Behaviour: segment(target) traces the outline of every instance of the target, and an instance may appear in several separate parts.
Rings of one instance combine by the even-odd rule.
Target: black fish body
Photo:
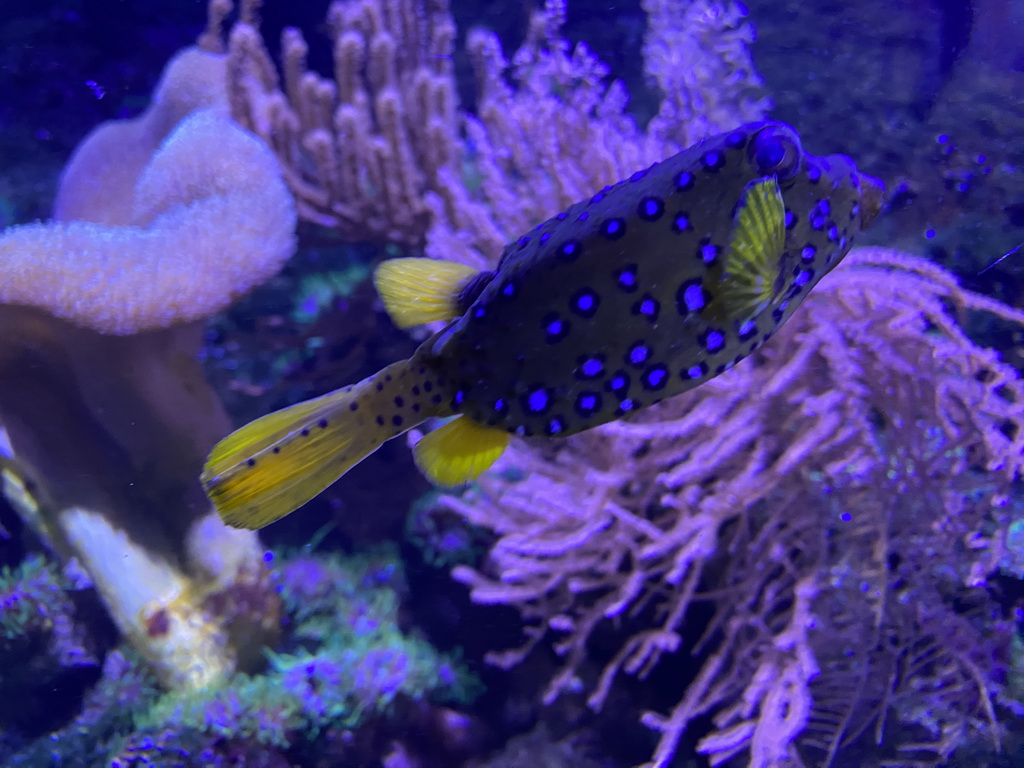
[[[810,289],[847,253],[856,234],[878,210],[881,186],[843,156],[817,157],[802,152],[796,132],[781,123],[761,123],[711,138],[576,204],[506,247],[498,267],[460,318],[438,340],[426,343],[423,358],[452,384],[453,409],[478,422],[524,435],[567,435],[584,430],[689,389],[721,373],[762,345],[799,305]],[[771,297],[756,313],[728,305],[721,293],[741,192],[773,170],[786,172],[778,177],[784,208],[785,239],[781,252],[773,255]],[[772,147],[781,146],[785,153],[777,163]],[[774,164],[758,165],[758,152]]]
[[[204,487],[228,524],[257,528],[295,510],[384,442],[430,417],[458,416],[417,443],[416,461],[432,481],[448,486],[478,477],[503,452],[510,434],[560,437],[594,427],[694,387],[723,372],[768,341],[818,281],[846,255],[856,235],[879,213],[882,183],[864,174],[845,156],[817,157],[804,152],[794,129],[780,122],[748,124],[703,142],[576,203],[507,246],[494,272],[478,273],[462,265],[426,259],[396,259],[382,263],[374,278],[388,311],[401,327],[443,318],[451,323],[424,343],[409,360],[396,363],[370,379],[258,419],[229,436],[213,450],[203,474]]]

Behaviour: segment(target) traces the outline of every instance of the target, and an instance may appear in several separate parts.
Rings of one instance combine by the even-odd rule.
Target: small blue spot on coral
[[[814,274],[813,270],[802,270],[797,276],[794,282],[796,286],[802,286],[807,284],[813,276]]]
[[[465,394],[464,390],[460,389],[455,394],[453,398],[454,405],[461,406],[464,401]]]
[[[690,221],[687,215],[683,213],[678,213],[673,222],[673,229],[677,232],[682,232],[687,231],[690,227]]]
[[[801,256],[804,261],[812,261],[816,258],[817,250],[813,245],[809,245],[804,247],[801,253]]]
[[[681,190],[691,187],[693,183],[693,175],[689,172],[684,171],[679,174],[676,180],[676,187]]]
[[[705,264],[710,264],[717,258],[718,252],[718,247],[710,243],[702,246],[700,251],[701,257]]]
[[[547,433],[550,435],[556,435],[564,431],[564,426],[562,420],[556,417],[551,419],[548,423],[547,428]]]
[[[549,240],[552,235],[548,232],[543,232],[540,237],[540,244],[546,244]]]
[[[585,211],[584,211],[579,214],[577,220],[582,222],[587,220],[589,217],[589,212]]]
[[[705,340],[706,349],[710,352],[718,352],[724,345],[724,336],[721,331],[711,329],[706,333]]]
[[[693,380],[699,379],[705,375],[707,371],[706,367],[702,365],[698,365],[689,368],[686,373],[689,378]]]
[[[506,297],[512,297],[515,293],[515,285],[510,282],[503,287],[502,292]]]

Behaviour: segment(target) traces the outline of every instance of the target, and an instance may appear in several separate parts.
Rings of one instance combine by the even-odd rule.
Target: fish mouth
[[[865,174],[860,174],[861,200],[861,228],[867,228],[881,211],[884,206],[885,186],[881,180]]]

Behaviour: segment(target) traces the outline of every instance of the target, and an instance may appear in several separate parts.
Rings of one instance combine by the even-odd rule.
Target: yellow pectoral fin
[[[719,298],[714,309],[722,318],[743,321],[761,311],[773,299],[780,260],[785,244],[785,207],[776,177],[768,177],[747,185],[742,194],[724,263],[725,271]]]
[[[427,478],[436,485],[447,487],[457,486],[477,478],[493,464],[507,448],[510,438],[509,432],[478,424],[464,416],[460,416],[422,438],[415,446],[414,451],[416,463]]]
[[[459,314],[456,302],[460,289],[479,271],[464,264],[427,258],[410,258],[393,259],[382,262],[374,272],[374,283],[389,315],[398,328],[405,328],[437,320],[447,321],[456,318]]]

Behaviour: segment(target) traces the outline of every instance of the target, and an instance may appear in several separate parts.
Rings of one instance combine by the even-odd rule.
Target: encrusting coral
[[[410,702],[433,702],[423,707],[440,709],[441,702],[464,703],[472,699],[480,687],[458,658],[437,652],[430,644],[401,627],[402,601],[407,589],[403,571],[392,550],[380,550],[357,557],[294,554],[271,557],[270,580],[283,605],[284,631],[277,651],[271,655],[270,669],[256,675],[241,673],[198,690],[160,691],[146,664],[132,652],[118,648],[107,655],[99,682],[86,696],[79,714],[60,729],[12,749],[0,737],[0,762],[9,767],[57,764],[66,767],[163,765],[368,765],[378,729],[394,740],[414,744],[443,738],[443,733],[428,734],[422,723],[408,716]],[[0,575],[0,601],[5,581]]]
[[[231,425],[196,358],[203,320],[275,273],[294,250],[295,209],[272,153],[227,117],[224,57],[189,48],[170,62],[149,110],[138,119],[100,126],[77,150],[62,179],[54,222],[14,227],[0,234],[0,424],[3,430],[5,493],[33,528],[65,559],[75,559],[95,585],[118,628],[152,665],[162,683],[176,688],[206,685],[260,659],[262,644],[277,632],[277,602],[267,583],[258,538],[225,528],[211,512],[195,480],[205,452]]]
[[[692,656],[696,672],[680,682],[676,702],[667,713],[647,712],[642,721],[662,736],[649,766],[666,767],[685,733],[715,766],[735,760],[754,767],[832,765],[840,753],[862,765],[930,765],[981,735],[997,747],[1003,731],[999,713],[1019,707],[1005,683],[1014,631],[986,580],[1003,557],[1011,485],[1022,469],[1024,390],[1019,374],[993,350],[974,345],[959,324],[968,313],[983,313],[1020,328],[1024,313],[961,288],[951,274],[919,258],[880,249],[860,249],[830,275],[773,341],[727,374],[630,420],[612,423],[558,444],[520,444],[473,491],[442,499],[437,506],[498,536],[482,568],[454,568],[477,602],[516,607],[527,621],[525,646],[490,656],[494,663],[509,668],[549,637],[564,661],[544,696],[549,702],[586,681],[594,633],[610,625],[619,630],[623,642],[588,689],[588,704],[599,711],[622,674],[646,679],[672,653]]]

